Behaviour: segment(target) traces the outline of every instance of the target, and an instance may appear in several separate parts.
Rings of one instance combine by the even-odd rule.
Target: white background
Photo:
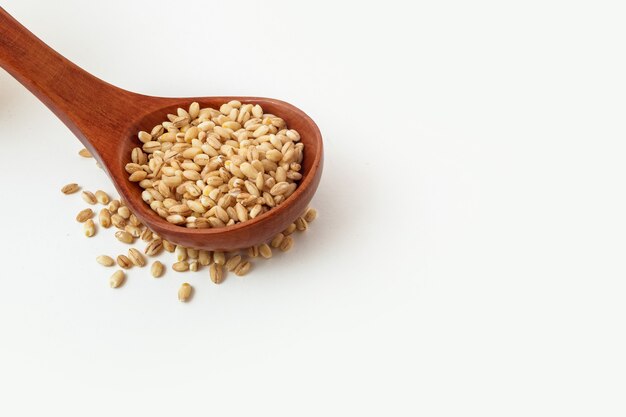
[[[126,286],[114,291],[107,286],[110,271],[94,263],[95,255],[125,251],[108,229],[88,241],[73,216],[85,206],[78,196],[64,197],[58,189],[73,180],[90,189],[113,189],[95,164],[76,155],[81,146],[60,121],[8,74],[0,70],[0,123],[3,233],[0,242],[0,416],[220,415],[323,416],[327,415],[444,416],[623,416],[626,411],[625,392],[626,245],[625,150],[626,72],[624,11],[618,1],[422,2],[157,1],[5,0],[1,5],[53,47],[85,69],[120,87],[151,95],[253,95],[275,97],[294,103],[315,118],[323,133],[326,147],[325,173],[313,203],[321,215],[306,234],[297,236],[294,252],[261,263],[245,278],[230,277],[220,286],[212,285],[205,270],[194,275],[170,272],[157,281],[145,270],[131,269]],[[175,292],[184,279],[197,289],[190,304],[178,303]]]

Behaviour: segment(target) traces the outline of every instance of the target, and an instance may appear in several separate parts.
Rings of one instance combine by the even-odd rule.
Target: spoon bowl
[[[286,102],[269,98],[251,97],[202,97],[180,98],[153,97],[127,91],[107,83],[83,70],[47,46],[0,7],[0,65],[34,94],[60,118],[92,154],[109,176],[120,196],[141,222],[165,239],[177,244],[198,249],[229,251],[248,247],[267,241],[283,230],[305,211],[319,184],[323,163],[323,146],[321,134],[314,121],[301,110]],[[248,221],[221,228],[193,229],[171,224],[156,214],[142,199],[140,186],[129,181],[125,166],[129,162],[132,148],[139,146],[137,134],[140,130],[149,131],[164,120],[169,112],[175,114],[178,107],[187,108],[194,101],[205,107],[217,108],[231,100],[260,105],[267,112],[283,118],[289,127],[298,131],[305,146],[301,172],[303,176],[295,192],[280,205]]]
[[[163,238],[184,246],[212,250],[233,250],[252,246],[269,240],[283,230],[305,211],[317,188],[322,173],[323,151],[322,138],[318,128],[311,118],[291,104],[274,99],[254,97],[225,97],[163,98],[145,97],[146,102],[152,104],[156,101],[164,101],[165,107],[156,106],[152,111],[130,125],[128,130],[122,136],[123,140],[117,150],[111,155],[107,165],[108,173],[111,178],[119,178],[114,184],[128,206],[144,224]],[[141,198],[142,190],[138,184],[127,181],[128,175],[125,170],[132,148],[138,146],[137,131],[148,130],[163,121],[165,115],[169,113],[175,114],[178,107],[187,108],[191,102],[197,101],[202,108],[207,107],[218,108],[222,104],[236,99],[243,103],[259,104],[268,113],[274,114],[284,119],[289,127],[298,131],[305,149],[301,172],[303,176],[295,192],[280,205],[248,221],[225,227],[202,229],[190,229],[169,223],[156,214]]]

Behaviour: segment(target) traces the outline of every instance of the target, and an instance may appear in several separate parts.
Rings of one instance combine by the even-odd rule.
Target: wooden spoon
[[[316,191],[322,171],[323,159],[323,145],[320,131],[312,119],[299,109],[285,102],[269,98],[249,97],[211,97],[169,98],[145,96],[120,89],[93,76],[69,61],[38,39],[0,7],[0,65],[27,88],[61,119],[100,163],[111,179],[120,196],[142,222],[165,239],[189,247],[211,250],[233,250],[247,247],[267,241],[283,230],[303,213]],[[283,118],[289,127],[298,130],[305,148],[302,170],[303,177],[296,191],[282,204],[251,220],[228,227],[205,229],[191,229],[170,224],[156,214],[141,198],[141,187],[128,181],[125,165],[130,159],[131,150],[139,144],[136,135],[139,130],[150,131],[152,127],[166,119],[168,113],[175,113],[178,107],[186,108],[195,100],[202,106],[216,108],[231,100],[261,105],[265,111]]]

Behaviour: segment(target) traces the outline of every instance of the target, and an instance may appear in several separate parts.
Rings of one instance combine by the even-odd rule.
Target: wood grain
[[[207,97],[173,98],[145,96],[121,89],[97,78],[83,70],[53,50],[31,33],[0,7],[0,65],[28,89],[56,114],[102,165],[122,198],[141,221],[164,238],[184,246],[212,250],[231,250],[248,247],[268,240],[291,224],[306,208],[318,187],[323,167],[323,144],[320,131],[312,119],[301,110],[290,104],[276,99],[255,97]],[[140,130],[148,130],[165,119],[166,113],[176,113],[176,107],[186,108],[195,100],[203,107],[219,108],[221,104],[232,100],[261,105],[265,111],[282,117],[290,127],[298,131],[305,146],[302,168],[303,177],[296,191],[281,205],[249,221],[224,228],[206,229],[190,229],[166,223],[141,200],[141,187],[128,181],[124,166],[130,159],[131,149],[139,144],[135,134]]]

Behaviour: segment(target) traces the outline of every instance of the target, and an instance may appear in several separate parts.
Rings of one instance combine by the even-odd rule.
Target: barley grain
[[[124,229],[126,225],[126,220],[121,216],[119,214],[115,213],[116,214],[111,215],[111,221],[114,226],[119,229]]]
[[[152,264],[151,269],[151,273],[153,277],[158,278],[162,276],[164,271],[164,267],[162,263],[160,261],[156,261]]]
[[[176,257],[178,261],[183,261],[187,260],[188,256],[187,249],[184,247],[180,245],[176,246]]]
[[[104,228],[109,228],[111,225],[111,215],[110,211],[106,208],[102,208],[98,216],[100,225]]]
[[[221,251],[214,251],[213,254],[213,259],[214,263],[221,265],[223,265],[227,262],[226,261],[225,253]]]
[[[132,261],[126,256],[124,255],[118,255],[116,259],[117,265],[124,269],[130,269],[133,265]]]
[[[138,134],[138,136],[139,140],[143,143],[146,143],[152,140],[152,135],[144,131],[140,131]],[[161,127],[162,129],[162,126],[158,126]]]
[[[115,233],[115,236],[119,242],[130,244],[134,242],[134,237],[129,233],[125,231],[120,230]]]
[[[130,248],[128,251],[128,257],[134,265],[139,267],[143,267],[146,265],[146,261],[144,257],[138,250],[134,248]]]
[[[272,251],[270,247],[270,246],[265,243],[264,243],[260,245],[259,244],[258,249],[259,253],[263,258],[268,259],[272,257]]]
[[[291,223],[283,232],[282,231],[283,235],[287,236],[293,233],[297,228],[295,223]]]
[[[127,224],[124,229],[124,231],[125,231],[135,238],[139,238],[141,236],[142,232],[141,228]]]
[[[178,297],[179,301],[184,302],[188,302],[192,294],[193,289],[191,285],[188,283],[183,283],[180,288],[178,292]]]
[[[294,192],[301,177],[299,164],[302,158],[303,145],[297,132],[288,129],[284,120],[271,114],[264,114],[261,106],[232,101],[221,106],[219,110],[208,108],[201,109],[198,103],[191,103],[188,110],[178,108],[176,114],[167,114],[169,120],[155,126],[150,134],[144,131],[137,133],[142,146],[131,149],[130,161],[125,167],[131,181],[138,182],[143,191],[142,198],[159,216],[176,225],[195,228],[223,227],[247,221],[282,203]],[[154,202],[172,201],[166,205],[155,205]],[[210,211],[216,206],[221,208],[216,211]]]
[[[97,201],[95,196],[92,192],[88,191],[83,191],[81,195],[82,199],[89,204],[93,205],[96,204]]]
[[[188,271],[189,269],[189,263],[185,261],[181,261],[177,262],[172,265],[172,269],[177,272],[181,272]]]
[[[148,242],[152,240],[153,238],[153,234],[151,230],[147,228],[145,228],[141,234],[140,237],[142,241]]]
[[[124,283],[125,279],[125,274],[123,270],[116,270],[110,278],[109,281],[111,287],[113,288],[117,288],[121,286]]]
[[[228,271],[234,271],[237,266],[241,263],[242,259],[243,258],[239,255],[235,255],[231,257],[230,257],[224,266]]]
[[[175,251],[176,245],[166,240],[163,240],[163,248],[168,252],[172,253]]]
[[[62,187],[61,191],[62,193],[67,195],[72,194],[76,192],[80,189],[80,186],[78,184],[74,183],[70,183]]]
[[[259,255],[259,251],[258,246],[252,246],[247,249],[247,253],[249,257],[258,257]]]
[[[94,157],[92,155],[87,149],[83,148],[77,153],[82,157],[86,158],[90,158]]]
[[[95,235],[96,231],[95,225],[92,219],[88,219],[83,223],[84,227],[84,233],[86,237],[91,237]]]
[[[244,261],[237,266],[234,271],[237,276],[242,276],[248,273],[251,268],[252,264],[248,261]]]
[[[211,252],[204,250],[200,250],[198,256],[198,260],[201,266],[208,266],[211,262]]]
[[[282,233],[279,233],[273,238],[270,245],[274,248],[279,248],[282,242],[285,237]]]
[[[110,198],[107,193],[101,190],[97,190],[95,194],[95,197],[98,203],[105,205],[109,204],[110,200]]]
[[[286,236],[283,240],[280,245],[280,250],[284,252],[286,252],[290,250],[293,246],[294,242],[292,237],[290,236]]]
[[[121,206],[121,202],[118,200],[112,200],[109,205],[108,208],[108,209],[112,215],[113,214],[116,213],[120,206]]]
[[[93,210],[91,208],[87,208],[87,209],[82,210],[78,213],[76,217],[76,221],[83,223],[92,218],[94,214]]]
[[[317,211],[313,208],[309,208],[304,215],[303,218],[309,223],[313,221],[317,218]]]
[[[163,249],[163,241],[160,239],[155,239],[150,242],[149,242],[144,251],[144,253],[148,256],[155,256],[159,254]]]
[[[101,255],[96,258],[96,260],[97,262],[102,265],[108,267],[113,266],[115,263],[115,261],[110,257],[106,255]]]
[[[216,263],[212,263],[209,268],[211,281],[212,280],[215,284],[219,284],[223,282],[224,276],[223,269],[222,265]]]
[[[303,231],[307,230],[308,226],[308,224],[306,220],[302,217],[298,217],[295,222],[297,230],[299,231]]]

